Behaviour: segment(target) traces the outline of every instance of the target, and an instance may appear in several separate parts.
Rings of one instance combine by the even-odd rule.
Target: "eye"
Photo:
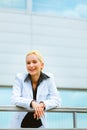
[[[33,63],[36,64],[38,62],[35,60],[33,60]]]
[[[30,64],[30,62],[26,62],[26,64]]]

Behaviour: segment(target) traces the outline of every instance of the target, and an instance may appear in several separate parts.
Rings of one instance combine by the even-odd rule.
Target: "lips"
[[[30,72],[33,72],[37,69],[29,69]]]

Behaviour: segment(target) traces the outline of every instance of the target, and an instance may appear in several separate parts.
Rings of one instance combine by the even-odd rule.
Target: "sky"
[[[32,1],[33,5],[33,11],[42,12],[44,12],[50,14],[54,14],[62,16],[66,16],[80,18],[87,18],[87,0],[32,0],[33,2]]]

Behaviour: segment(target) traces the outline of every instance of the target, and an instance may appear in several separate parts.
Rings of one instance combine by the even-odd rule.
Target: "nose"
[[[30,66],[33,67],[33,63],[30,63]]]

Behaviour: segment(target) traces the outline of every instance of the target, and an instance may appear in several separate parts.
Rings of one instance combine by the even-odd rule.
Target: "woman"
[[[60,98],[52,75],[49,75],[42,72],[42,71],[44,67],[44,63],[43,59],[41,55],[38,51],[30,51],[26,56],[26,64],[27,72],[29,73],[21,74],[17,74],[13,87],[12,96],[12,102],[17,106],[23,107],[26,108],[33,108],[34,110],[34,112],[18,112],[15,117],[15,119],[13,122],[13,126],[11,127],[20,128],[45,128],[46,126],[45,119],[45,115],[44,111],[55,107],[60,106]]]

